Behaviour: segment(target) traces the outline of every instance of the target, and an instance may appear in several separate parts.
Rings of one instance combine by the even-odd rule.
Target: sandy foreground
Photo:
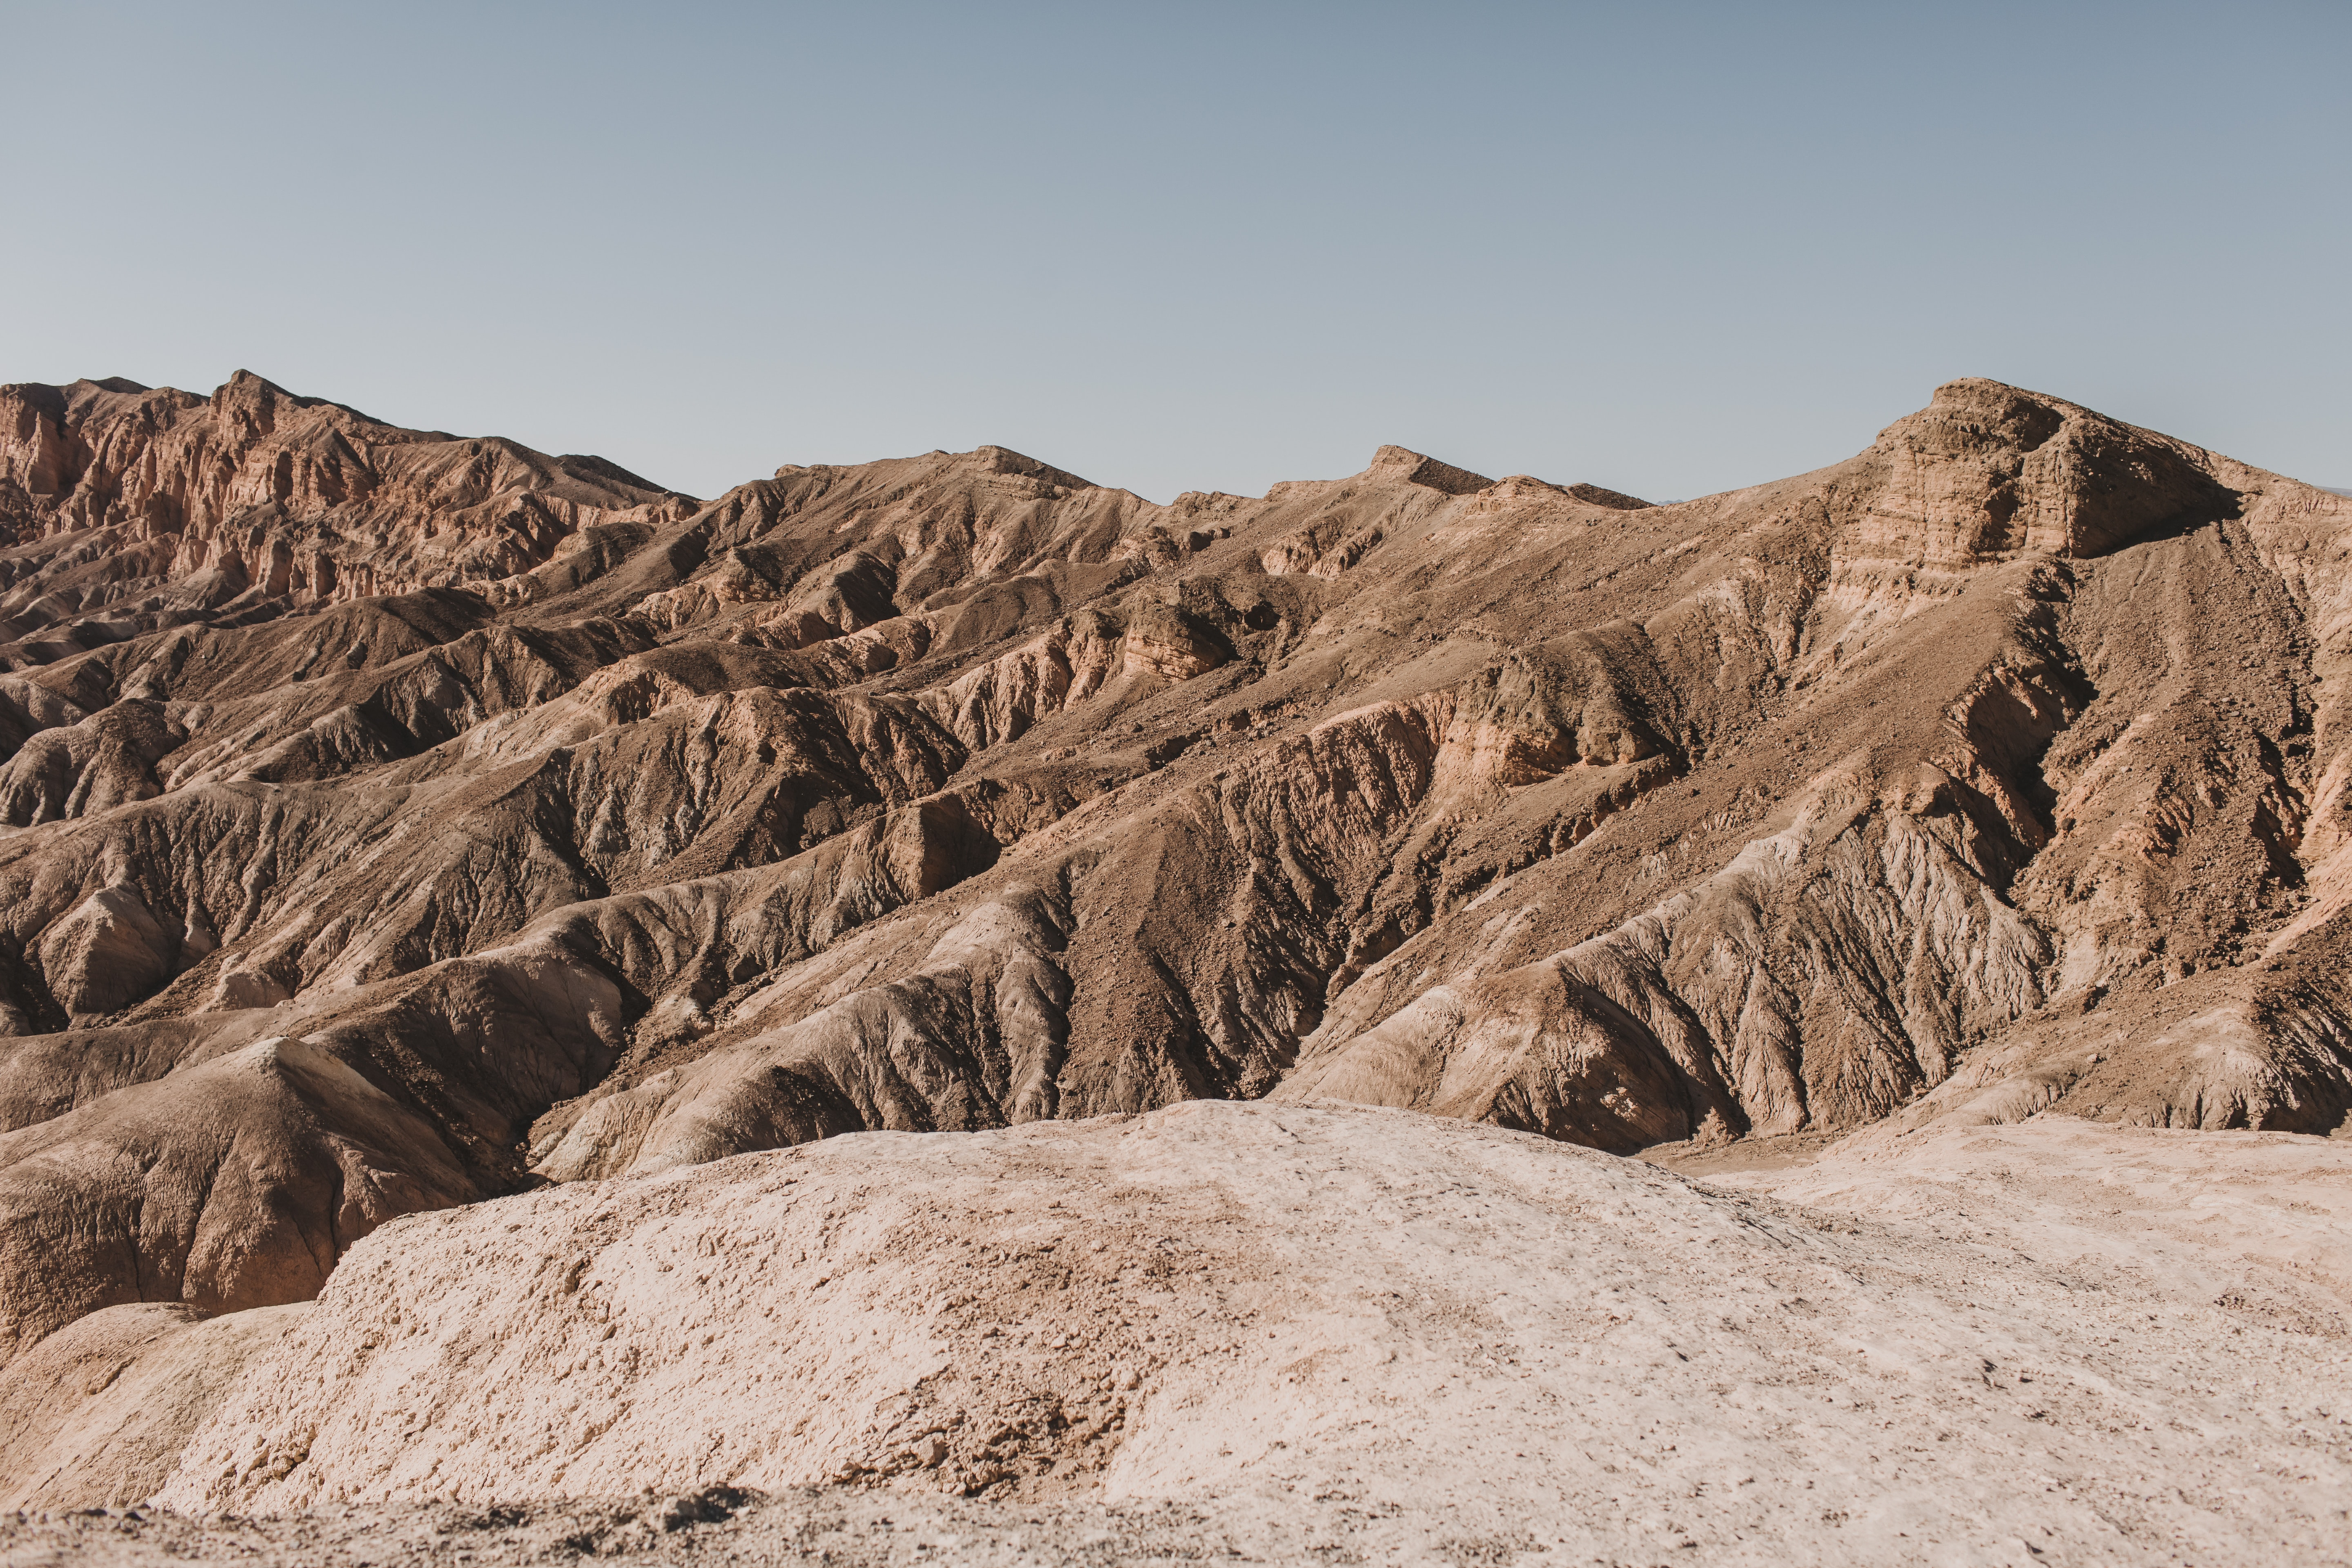
[[[1859,1136],[1783,1164],[1688,1156],[1681,1172],[1465,1122],[1352,1107],[1192,1102],[1151,1114],[973,1134],[862,1134],[632,1180],[584,1183],[394,1223],[351,1252],[317,1303],[246,1324],[239,1367],[194,1398],[181,1361],[237,1321],[157,1325],[154,1308],[118,1308],[20,1360],[0,1401],[0,1449],[22,1516],[0,1515],[0,1562],[525,1563],[588,1554],[717,1563],[1453,1562],[1557,1563],[2322,1563],[2352,1561],[2352,1143],[2295,1135],[2124,1130],[2063,1119]],[[113,1510],[68,1513],[77,1492]]]

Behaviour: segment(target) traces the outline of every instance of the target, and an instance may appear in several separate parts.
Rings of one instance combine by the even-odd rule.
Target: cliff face
[[[0,1355],[91,1310],[142,1298],[246,1305],[307,1296],[341,1251],[385,1217],[530,1184],[665,1168],[863,1129],[970,1130],[1223,1097],[1332,1098],[1432,1110],[1607,1148],[2065,1110],[2119,1122],[2331,1131],[2352,1109],[2346,626],[2352,626],[2352,502],[2015,387],[1961,381],[1835,468],[1673,507],[1519,475],[1497,481],[1392,447],[1358,476],[1154,505],[1000,448],[779,473],[698,506],[593,461],[400,431],[242,377],[208,400],[111,384],[11,389],[4,420],[12,627],[0,706]]]

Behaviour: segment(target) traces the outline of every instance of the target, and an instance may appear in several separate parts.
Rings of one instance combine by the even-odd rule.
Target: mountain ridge
[[[1002,447],[779,470],[703,502],[511,444],[397,430],[246,376],[205,399],[157,391],[2,391],[0,664],[0,1356],[93,1310],[143,1299],[225,1310],[305,1299],[344,1250],[398,1214],[872,1130],[950,1131],[1153,1110],[1192,1098],[1334,1099],[1445,1114],[1615,1150],[2069,1113],[2128,1123],[2335,1131],[2352,1110],[2352,1002],[2337,979],[2352,893],[2343,695],[2352,503],[2048,395],[1965,379],[1829,468],[1669,506],[1380,448],[1358,474],[1154,504]]]

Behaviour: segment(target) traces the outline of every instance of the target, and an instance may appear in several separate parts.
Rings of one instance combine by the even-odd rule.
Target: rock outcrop
[[[631,526],[682,515],[692,503],[594,457],[550,458],[503,439],[467,439],[389,426],[340,405],[294,395],[243,370],[207,398],[119,379],[0,386],[0,620],[1,660],[19,668],[205,615],[331,604],[426,586],[498,580],[540,563],[582,530]]]
[[[308,1299],[356,1242],[400,1215],[872,1131],[963,1131],[1265,1095],[1417,1109],[1601,1148],[2012,1121],[2045,1110],[2130,1124],[2329,1132],[2352,1114],[2352,736],[2346,706],[2352,502],[2033,392],[1958,381],[1844,464],[1743,491],[1659,507],[1596,486],[1485,477],[1393,447],[1357,476],[1153,504],[996,447],[846,467],[791,467],[702,505],[590,459],[395,429],[242,375],[207,399],[110,381],[0,395],[0,1358],[92,1311],[146,1300],[234,1310]]]
[[[1078,1542],[1053,1526],[1086,1503],[1175,1519],[1199,1550],[1288,1561],[1349,1552],[1374,1560],[1584,1560],[1894,1563],[2079,1557],[2128,1563],[2319,1561],[2342,1552],[2352,1464],[2334,1396],[2345,1385],[2349,1147],[2286,1134],[2173,1134],[2043,1120],[2023,1128],[1949,1130],[1888,1150],[1702,1185],[1647,1164],[1468,1122],[1351,1108],[1203,1103],[1129,1117],[959,1135],[859,1134],[635,1182],[576,1184],[393,1223],[359,1244],[314,1305],[173,1323],[163,1308],[117,1307],[53,1337],[11,1369],[0,1431],[26,1433],[0,1506],[153,1496],[185,1518],[370,1519],[406,1505],[451,1504],[511,1531],[552,1499],[640,1499],[575,1538],[571,1552],[618,1553],[801,1485],[869,1490],[880,1514],[832,1561],[887,1561],[944,1491],[995,1501],[981,1528],[1026,1527],[1029,1549],[982,1561],[1100,1562],[1110,1531]],[[533,1558],[523,1543],[444,1524],[495,1562]]]

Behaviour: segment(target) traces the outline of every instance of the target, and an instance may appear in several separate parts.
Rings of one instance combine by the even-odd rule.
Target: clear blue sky
[[[2352,4],[2316,4],[934,5],[79,5],[0,0],[9,197],[0,226],[0,380],[116,375],[207,391],[238,366],[394,421],[596,453],[703,496],[792,461],[846,461],[995,441],[1152,497],[1351,472],[1392,441],[1473,468],[1684,498],[1844,458],[1952,376],[1980,374],[2053,392],[2319,483],[2352,481]]]

